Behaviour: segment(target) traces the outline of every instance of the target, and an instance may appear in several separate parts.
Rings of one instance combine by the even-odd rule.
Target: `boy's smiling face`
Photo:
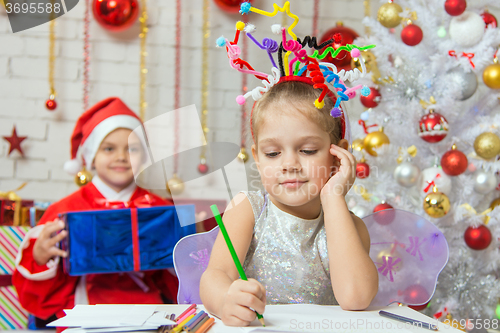
[[[93,165],[99,178],[110,187],[117,192],[122,190],[131,184],[134,180],[134,175],[133,170],[139,170],[144,155],[141,143],[135,134],[130,129],[120,128],[108,134],[101,143],[93,161]]]
[[[265,120],[259,126],[256,145],[252,146],[252,152],[261,176],[262,183],[266,191],[276,200],[272,201],[280,208],[285,211],[287,206],[294,207],[302,206],[319,197],[321,190],[328,180],[339,161],[329,152],[331,143],[329,134],[308,118],[291,103],[279,104],[270,106],[262,111],[267,113]]]

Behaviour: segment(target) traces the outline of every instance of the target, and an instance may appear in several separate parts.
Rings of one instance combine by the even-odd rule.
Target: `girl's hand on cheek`
[[[321,196],[329,196],[331,195],[344,197],[352,186],[356,178],[356,162],[354,156],[346,150],[333,144],[330,147],[330,153],[340,161],[340,165],[336,164],[333,169],[334,175],[330,178],[321,191]]]

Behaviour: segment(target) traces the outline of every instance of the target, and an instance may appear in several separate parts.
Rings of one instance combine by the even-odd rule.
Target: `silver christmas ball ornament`
[[[466,100],[473,96],[476,91],[478,86],[478,82],[476,74],[472,71],[468,73],[459,68],[454,68],[448,72],[448,79],[450,83],[455,84],[459,87],[460,95],[459,100],[462,101]]]
[[[357,217],[362,218],[370,214],[370,211],[367,209],[361,206],[358,206],[358,205],[351,208],[351,212],[355,214]]]
[[[486,194],[494,190],[497,184],[497,182],[495,174],[491,172],[487,172],[483,170],[478,170],[473,174],[474,184],[474,190],[478,193],[482,194]]]
[[[409,161],[405,161],[396,167],[394,171],[393,176],[399,185],[406,187],[410,187],[415,185],[420,175],[420,169],[415,165]]]

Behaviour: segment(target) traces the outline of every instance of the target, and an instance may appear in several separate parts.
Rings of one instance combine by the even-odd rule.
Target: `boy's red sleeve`
[[[33,247],[38,236],[43,228],[45,223],[53,220],[57,215],[53,208],[49,208],[42,218],[39,225],[29,230],[21,244],[16,259],[16,268],[13,273],[12,282],[17,291],[21,305],[29,312],[39,318],[46,319],[55,314],[60,318],[63,309],[72,308],[74,305],[74,292],[78,281],[78,277],[71,277],[65,274],[59,262],[59,258],[52,259],[45,265],[38,265],[34,259],[33,254]]]
[[[29,312],[39,318],[46,319],[55,314],[59,317],[58,313],[65,309],[74,307],[74,294],[78,278],[69,276],[64,273],[61,265],[56,262],[53,270],[45,265],[38,265],[33,258],[32,252],[34,243],[32,238],[29,245],[22,251],[23,255],[20,264],[32,275],[27,277],[20,273],[17,267],[13,274],[12,282],[17,291],[21,305]],[[52,270],[55,271],[48,275]],[[46,277],[50,278],[44,279]]]

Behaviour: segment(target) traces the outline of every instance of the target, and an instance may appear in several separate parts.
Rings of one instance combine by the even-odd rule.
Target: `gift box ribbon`
[[[109,201],[105,199],[101,198],[95,199],[95,203],[101,208],[108,209],[118,209],[131,208],[131,227],[132,237],[133,253],[134,271],[140,271],[140,258],[139,237],[138,232],[139,228],[138,223],[137,208],[148,208],[153,206],[157,201],[150,195],[147,194],[129,202],[113,201]]]

